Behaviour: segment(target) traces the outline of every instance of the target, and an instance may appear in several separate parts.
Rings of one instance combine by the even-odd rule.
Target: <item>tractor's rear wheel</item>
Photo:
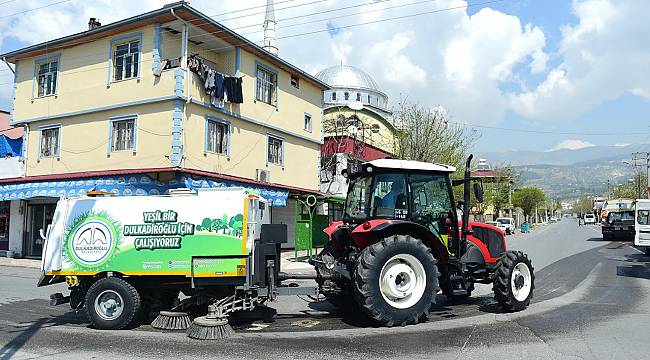
[[[496,278],[493,284],[493,290],[497,301],[506,311],[520,311],[524,309],[528,306],[533,295],[534,285],[534,269],[527,255],[520,251],[508,251],[499,261],[497,265]]]
[[[435,300],[435,295],[438,289],[438,278],[436,262],[429,248],[420,240],[407,235],[395,235],[386,238],[364,249],[360,254],[354,274],[354,290],[356,301],[366,314],[381,324],[387,326],[415,324],[428,314],[429,309]]]

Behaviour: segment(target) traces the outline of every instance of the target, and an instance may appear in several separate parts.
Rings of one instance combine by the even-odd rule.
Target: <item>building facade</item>
[[[15,92],[11,124],[25,126],[22,158],[25,164],[25,175],[0,179],[0,199],[10,203],[9,249],[19,256],[40,256],[42,243],[38,232],[50,223],[57,199],[61,196],[83,195],[90,190],[111,192],[117,195],[156,195],[173,188],[244,186],[258,191],[272,203],[272,221],[292,224],[295,220],[291,197],[318,192],[320,149],[323,141],[321,103],[326,84],[221,25],[182,1],[147,13],[102,26],[92,19],[87,31],[0,55],[15,67]]]
[[[324,143],[322,147],[320,191],[338,196],[345,196],[347,192],[347,183],[345,178],[341,175],[341,171],[347,167],[349,161],[368,161],[392,156],[396,151],[396,139],[397,131],[393,124],[392,113],[389,109],[388,98],[373,78],[362,70],[355,67],[341,64],[324,69],[316,75],[318,79],[330,85],[331,89],[324,91],[323,97],[324,129]]]

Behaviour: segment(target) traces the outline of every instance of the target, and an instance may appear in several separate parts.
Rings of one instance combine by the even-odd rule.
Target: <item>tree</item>
[[[477,140],[478,136],[476,131],[459,125],[450,124],[445,110],[439,106],[432,109],[421,105],[419,103],[403,100],[398,103],[397,108],[394,114],[396,126],[398,130],[395,136],[396,152],[396,158],[446,164],[455,166],[462,175],[465,160],[469,150]]]
[[[574,207],[574,211],[580,214],[592,213],[593,211],[593,198],[589,197],[582,197],[584,198],[580,198]]]
[[[526,217],[530,216],[538,205],[544,204],[546,200],[546,196],[544,192],[540,189],[535,187],[528,187],[515,190],[512,197],[513,199],[513,205],[522,209]]]
[[[638,173],[626,183],[616,186],[612,191],[612,197],[617,198],[636,199],[640,194],[640,198],[647,199],[646,183],[647,185],[646,175],[642,173]]]

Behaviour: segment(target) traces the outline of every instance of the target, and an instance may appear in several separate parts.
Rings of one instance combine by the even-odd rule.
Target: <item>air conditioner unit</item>
[[[256,169],[256,180],[262,182],[270,182],[270,172],[269,170],[261,169]]]

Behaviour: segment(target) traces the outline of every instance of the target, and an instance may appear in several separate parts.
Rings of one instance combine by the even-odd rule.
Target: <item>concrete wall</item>
[[[99,170],[170,167],[170,161],[168,157],[171,151],[171,127],[173,108],[173,101],[159,103],[98,112],[48,121],[40,121],[29,124],[29,139],[27,145],[27,176],[72,172]],[[136,115],[136,144],[135,151],[110,151],[109,134],[111,127],[111,118],[128,115]],[[61,123],[59,156],[39,157],[40,145],[40,127]]]

